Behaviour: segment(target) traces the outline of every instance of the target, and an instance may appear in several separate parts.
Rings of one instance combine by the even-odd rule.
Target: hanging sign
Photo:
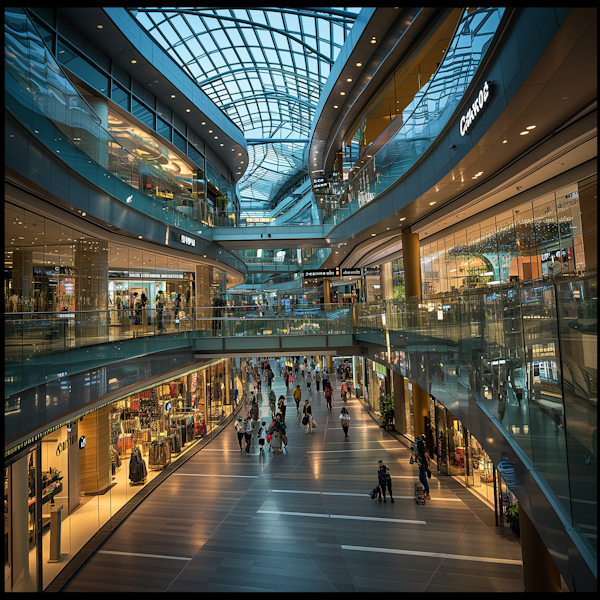
[[[475,100],[468,109],[466,114],[461,117],[460,124],[460,132],[461,136],[465,136],[468,132],[480,112],[488,102],[491,95],[491,82],[486,81],[476,97]]]
[[[328,178],[326,177],[315,177],[312,182],[313,191],[314,190],[319,190],[321,189],[328,188],[329,184]]]
[[[359,278],[362,274],[362,269],[360,268],[351,268],[347,269],[342,269],[342,276],[359,276]]]
[[[79,449],[81,449],[85,448],[86,444],[86,438],[85,436],[81,436],[79,440]]]
[[[305,278],[313,278],[328,277],[332,277],[339,276],[339,269],[335,269],[313,270],[303,270],[303,274]]]

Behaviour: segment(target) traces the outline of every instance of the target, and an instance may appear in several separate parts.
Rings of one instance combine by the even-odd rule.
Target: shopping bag
[[[293,383],[294,379],[294,377],[292,376],[290,376],[290,382]]]
[[[317,426],[316,422],[313,419],[312,424],[312,428],[316,428]]]
[[[370,496],[373,500],[374,499],[377,497],[378,493],[378,487],[374,488],[372,492],[371,491]]]

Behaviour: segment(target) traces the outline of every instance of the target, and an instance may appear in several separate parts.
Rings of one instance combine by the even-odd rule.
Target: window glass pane
[[[112,87],[112,100],[117,104],[128,111],[130,110],[129,94],[122,88],[117,84],[113,82]]]
[[[67,68],[104,95],[108,95],[109,78],[103,74],[75,52],[59,41],[58,44],[58,51],[57,56],[59,61]]]
[[[203,158],[197,150],[190,144],[188,144],[188,150],[187,154],[200,168],[204,168],[204,160]]]
[[[173,144],[180,150],[185,154],[186,152],[186,141],[184,137],[176,131],[174,131],[173,134]]]
[[[167,140],[171,141],[171,126],[162,119],[157,117],[157,132]]]
[[[132,108],[131,112],[135,118],[150,128],[154,129],[154,117],[153,113],[134,98],[132,98]]]

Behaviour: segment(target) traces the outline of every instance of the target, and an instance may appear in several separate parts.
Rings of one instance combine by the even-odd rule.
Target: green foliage
[[[394,417],[394,400],[393,395],[388,394],[380,396],[379,401],[379,409],[382,417],[386,425],[391,423]]]
[[[227,305],[226,301],[223,297],[219,296],[213,298],[213,306],[216,307],[222,307]]]
[[[229,202],[229,198],[226,196],[218,196],[217,199],[217,205],[220,211],[221,210],[225,210]]]
[[[507,522],[511,525],[515,525],[519,523],[519,503],[517,502],[508,507],[506,514]]]

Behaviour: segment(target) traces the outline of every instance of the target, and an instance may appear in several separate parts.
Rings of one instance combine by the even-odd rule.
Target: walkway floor
[[[441,479],[431,478],[431,501],[417,507],[412,497],[413,483],[418,480],[418,467],[409,464],[410,450],[377,426],[355,398],[346,404],[351,417],[348,441],[338,421],[342,403],[336,389],[333,412],[328,414],[322,391],[308,393],[302,380],[303,399],[309,397],[317,426],[313,434],[305,434],[289,390],[286,422],[288,445],[283,454],[259,453],[255,432],[250,455],[240,451],[233,424],[162,483],[110,537],[66,589],[70,592],[113,591],[225,592],[262,591],[317,592],[370,591],[427,592],[523,592],[523,578],[520,544],[507,529],[494,527],[493,512],[482,502],[475,512]],[[368,493],[376,486],[378,460],[390,467],[395,503],[372,501]],[[268,426],[268,394],[263,385],[261,412]],[[278,373],[273,387],[278,397],[286,389]],[[479,501],[471,494],[468,504]],[[480,518],[488,510],[490,518]]]

